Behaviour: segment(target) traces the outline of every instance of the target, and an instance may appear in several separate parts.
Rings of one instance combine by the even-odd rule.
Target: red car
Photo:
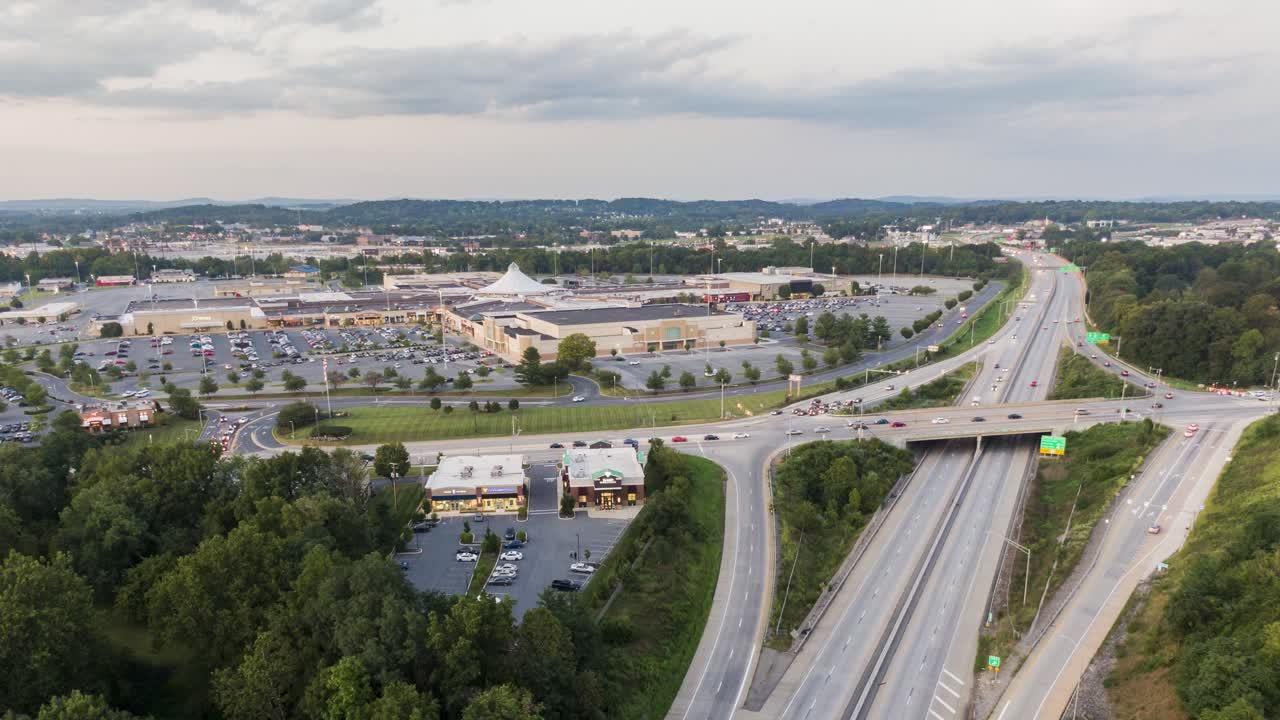
[[[687,442],[687,438],[683,436],[676,436],[672,438],[672,443],[680,443]]]
[[[1129,371],[1125,370],[1124,370],[1120,372],[1121,376],[1128,377],[1129,375]]]
[[[1033,388],[1038,387],[1038,381],[1035,380],[1031,381],[1030,386],[1031,387]]]
[[[906,423],[901,421],[895,421],[891,423],[891,428],[899,428],[906,427]]]

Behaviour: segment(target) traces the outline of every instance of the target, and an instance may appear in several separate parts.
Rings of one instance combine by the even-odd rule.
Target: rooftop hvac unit
[[[491,468],[491,477],[497,477],[503,474],[503,465],[496,465]]]
[[[471,466],[464,466],[461,473],[462,477],[471,477],[473,473],[474,468]]]

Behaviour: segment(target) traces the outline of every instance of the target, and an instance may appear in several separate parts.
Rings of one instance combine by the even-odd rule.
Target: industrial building
[[[195,282],[197,278],[194,272],[190,270],[176,269],[162,269],[153,273],[149,280],[153,283],[184,283]]]
[[[779,297],[780,293],[794,295],[807,295],[812,291],[813,279],[774,272],[767,268],[762,272],[743,272],[725,273],[714,277],[726,280],[728,289],[749,292],[753,299],[770,300]],[[782,293],[783,287],[787,288],[787,293]]]
[[[536,347],[544,360],[555,360],[560,340],[572,334],[584,334],[595,342],[598,356],[609,356],[614,349],[623,354],[659,350],[689,349],[713,346],[752,344],[755,339],[755,323],[740,314],[711,309],[707,306],[682,304],[660,304],[634,307],[607,307],[582,309],[500,312],[484,312],[484,330],[480,346],[516,363],[528,347]]]
[[[643,453],[625,445],[621,448],[573,449],[565,453],[560,463],[560,471],[563,493],[574,497],[577,507],[594,507],[605,510],[628,506],[634,506],[644,501],[644,488]]]
[[[56,293],[73,289],[76,283],[72,278],[44,278],[37,282],[37,289],[44,292],[49,292]]]
[[[436,470],[425,481],[425,493],[433,512],[447,513],[496,512],[514,512],[526,504],[527,482],[521,455],[500,455],[478,456],[461,455],[441,458]]]

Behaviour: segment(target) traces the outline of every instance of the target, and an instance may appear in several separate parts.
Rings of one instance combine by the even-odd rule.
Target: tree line
[[[634,640],[622,625],[607,633],[573,594],[548,593],[517,623],[509,602],[417,592],[386,554],[403,539],[406,516],[388,492],[370,493],[366,463],[353,451],[307,448],[269,458],[223,457],[213,445],[154,445],[130,449],[82,432],[77,415],[67,412],[54,418],[50,433],[39,447],[0,446],[0,664],[0,709],[7,718],[228,718],[338,718],[436,720],[602,719],[626,712],[619,704],[644,693],[621,648]],[[688,483],[674,452],[655,448],[656,465],[646,470],[654,527],[681,533],[672,540],[663,535],[651,553],[677,554],[691,528],[682,517]],[[408,472],[404,447],[380,448],[371,470],[380,475]]]
[[[1123,357],[1138,365],[1162,368],[1165,375],[1206,383],[1253,385],[1270,383],[1275,353],[1280,351],[1280,255],[1272,245],[1208,245],[1189,243],[1169,248],[1153,248],[1139,242],[1105,243],[1085,240],[1068,242],[1061,248],[1064,256],[1086,269],[1089,315],[1096,325],[1117,337]]]

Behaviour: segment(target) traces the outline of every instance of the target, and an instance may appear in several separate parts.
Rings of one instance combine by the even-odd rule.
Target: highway
[[[917,473],[874,538],[866,554],[771,695],[759,713],[739,712],[741,717],[824,718],[862,717],[876,706],[876,697],[892,698],[894,681],[929,676],[925,670],[889,671],[899,661],[898,649],[906,637],[908,649],[919,645],[922,631],[930,643],[937,639],[937,623],[920,622],[934,605],[953,612],[962,605],[966,595],[956,596],[954,573],[964,575],[959,590],[966,590],[975,574],[972,566],[941,567],[936,558],[956,543],[954,529],[989,524],[996,497],[1016,458],[1017,443],[996,442],[979,451],[970,443],[953,442],[926,454]],[[970,417],[995,410],[1007,416],[1005,407],[972,406],[972,395],[992,397],[991,385],[999,399],[1031,400],[1045,389],[1028,387],[1030,380],[1051,377],[1058,346],[1060,325],[1042,323],[1065,299],[1055,291],[1058,279],[1052,271],[1034,274],[1028,296],[1037,298],[976,353],[985,360],[969,396],[959,398],[960,408],[883,414],[886,419],[906,422],[904,428],[873,424],[873,433],[906,442],[914,431],[956,427],[949,432],[971,436],[987,424],[971,422]],[[919,707],[930,696],[911,685],[903,689],[903,699]],[[902,717],[909,703],[885,710],[888,717]],[[924,417],[957,417],[956,421],[935,425]],[[929,598],[928,607],[918,612],[921,595]],[[932,587],[940,583],[949,591],[944,593]],[[936,652],[925,657],[938,665]],[[955,623],[941,625],[949,631]]]
[[[772,455],[814,438],[815,427],[830,426],[829,439],[853,438],[859,433],[836,416],[762,416],[728,422],[602,433],[607,438],[688,437],[681,450],[703,454],[728,471],[725,549],[710,618],[669,718],[960,718],[969,704],[978,631],[1022,481],[1036,461],[1035,435],[1141,416],[1176,426],[1195,421],[1206,427],[1189,448],[1215,436],[1223,441],[1204,452],[1226,452],[1231,431],[1268,409],[1254,399],[1185,392],[1124,400],[1042,401],[1052,384],[1058,348],[1083,341],[1081,276],[1029,265],[1035,301],[1024,306],[991,340],[957,356],[862,388],[827,396],[863,399],[867,406],[930,380],[974,359],[983,363],[970,391],[952,408],[866,414],[863,435],[899,444],[931,441],[916,472],[826,612],[759,712],[742,708],[758,659],[773,593],[774,541],[766,467]],[[1122,604],[1129,592],[1114,579],[1136,577],[1135,563],[1150,563],[1149,544],[1158,543],[1158,554],[1175,549],[1176,533],[1148,537],[1144,517],[1132,515],[1128,524],[1117,521],[1092,574],[1027,663],[1028,681],[1016,680],[1001,701],[1001,719],[1036,717],[1068,692],[1091,653],[1088,640],[1111,626],[1099,612],[1099,598]],[[1211,482],[1221,457],[1195,454],[1162,459],[1168,468],[1195,467],[1186,478],[1169,471],[1162,483],[1149,472],[1129,492],[1163,508]],[[435,453],[546,452],[549,443],[576,439],[562,434],[406,443],[415,462],[434,462]],[[271,455],[288,449],[268,440],[269,409],[237,439],[237,451]],[[1130,380],[1141,384],[1148,379],[1132,367]],[[713,431],[721,441],[698,440]],[[750,438],[730,439],[733,432],[750,433]],[[1098,352],[1086,344],[1078,352]]]

